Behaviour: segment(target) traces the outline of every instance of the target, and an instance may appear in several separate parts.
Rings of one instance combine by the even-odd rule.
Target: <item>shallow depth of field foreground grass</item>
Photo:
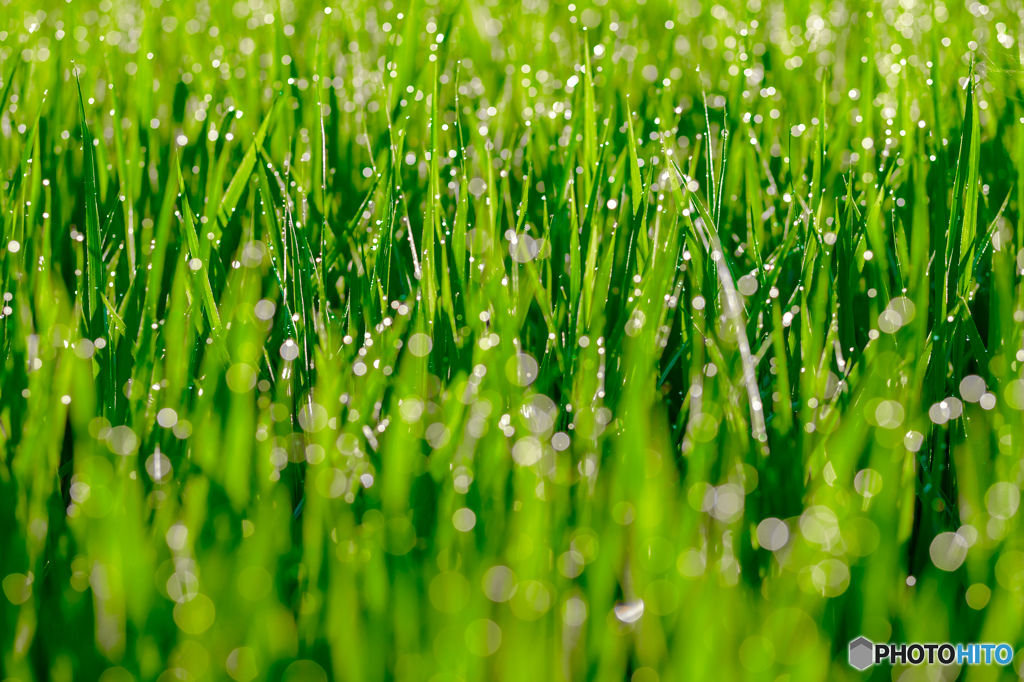
[[[475,0],[4,1],[0,9],[0,212],[0,678],[9,682],[509,680],[705,680],[1004,679],[1017,677],[1024,651],[1008,666],[851,669],[846,645],[861,634],[876,642],[1003,642],[1024,650],[1024,542],[1018,510],[1024,477],[1024,293],[1024,82],[1020,2],[770,2]]]

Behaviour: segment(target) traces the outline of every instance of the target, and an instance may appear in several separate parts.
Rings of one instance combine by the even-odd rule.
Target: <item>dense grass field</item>
[[[0,678],[7,682],[136,681],[776,680],[981,680],[1017,678],[1024,652],[1008,666],[850,668],[846,645],[861,634],[876,642],[1005,642],[1024,650],[1024,539],[1017,514],[1024,477],[1024,70],[1021,2],[674,1],[322,0],[4,0],[0,6],[0,292]]]

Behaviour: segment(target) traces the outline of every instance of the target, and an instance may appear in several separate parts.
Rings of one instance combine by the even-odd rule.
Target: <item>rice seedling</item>
[[[0,3],[0,521],[0,679],[9,682],[232,680],[632,680],[1008,679],[1020,676],[1020,655],[1005,665],[883,663],[857,671],[850,641],[1024,644],[1024,541],[1017,516],[1024,477],[1024,114],[1020,3],[678,2],[243,0],[234,3],[152,0]]]

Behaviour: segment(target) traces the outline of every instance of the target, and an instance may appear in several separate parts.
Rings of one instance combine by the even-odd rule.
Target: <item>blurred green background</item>
[[[5,0],[0,5],[0,212],[0,580],[0,677],[4,682],[510,680],[981,680],[1017,678],[1021,665],[850,668],[848,641],[1024,643],[1024,541],[1018,524],[1023,430],[1024,113],[1020,2],[598,2],[415,0],[408,2]]]

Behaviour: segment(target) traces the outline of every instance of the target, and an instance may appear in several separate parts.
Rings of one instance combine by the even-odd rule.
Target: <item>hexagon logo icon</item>
[[[850,665],[858,670],[862,671],[874,664],[874,644],[862,636],[850,642],[849,647],[849,661]]]

